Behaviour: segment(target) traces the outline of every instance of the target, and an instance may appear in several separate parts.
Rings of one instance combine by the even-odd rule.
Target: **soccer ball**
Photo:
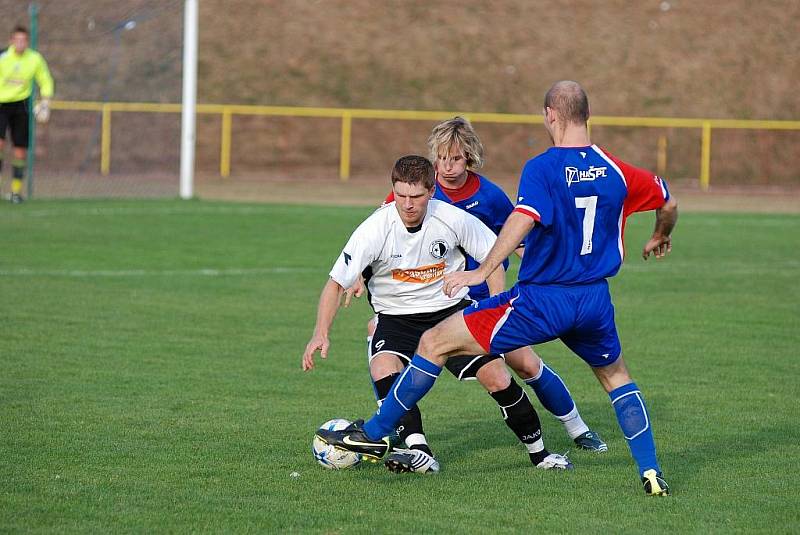
[[[356,466],[361,462],[361,455],[356,453],[338,449],[322,441],[315,434],[312,444],[312,452],[317,462],[322,466],[329,469],[344,469]],[[332,419],[321,425],[319,429],[334,430],[341,430],[349,426],[351,422],[345,419]]]

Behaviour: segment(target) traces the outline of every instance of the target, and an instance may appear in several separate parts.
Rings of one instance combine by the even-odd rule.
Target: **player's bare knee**
[[[632,379],[624,362],[621,354],[616,361],[606,366],[591,368],[606,392],[610,392],[621,386],[631,383]]]
[[[476,374],[477,379],[488,392],[497,392],[507,389],[511,382],[511,377],[502,359],[497,359],[480,368]]]
[[[374,356],[371,360],[369,364],[370,373],[373,380],[377,381],[394,373],[399,373],[403,371],[404,365],[396,355],[390,353],[382,352]]]
[[[524,347],[506,354],[506,362],[515,372],[519,377],[525,380],[538,376],[541,370],[542,360],[529,347]]]

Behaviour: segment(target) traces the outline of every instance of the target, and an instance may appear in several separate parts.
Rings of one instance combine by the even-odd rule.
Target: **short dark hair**
[[[25,35],[29,35],[29,31],[26,27],[21,25],[16,25],[18,26],[15,26],[11,33],[11,35],[18,33],[24,33]]]
[[[393,185],[397,182],[402,182],[410,184],[422,183],[426,189],[430,189],[434,187],[435,183],[435,172],[432,164],[427,158],[416,155],[407,155],[398,159],[393,168],[391,175],[391,181]]]
[[[561,81],[554,84],[548,91],[545,96],[544,107],[553,109],[565,123],[582,124],[586,124],[590,115],[588,99],[587,95],[583,88],[577,82],[571,81]]]

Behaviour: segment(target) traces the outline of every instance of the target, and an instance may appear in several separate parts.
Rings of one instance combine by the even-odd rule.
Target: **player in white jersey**
[[[468,294],[467,287],[450,298],[442,292],[443,275],[464,270],[466,259],[459,247],[467,251],[488,251],[496,239],[494,234],[474,216],[463,217],[457,208],[438,200],[429,200],[423,221],[409,229],[401,218],[396,205],[391,203],[380,208],[359,226],[352,235],[330,273],[331,278],[346,288],[356,281],[364,268],[368,266],[372,268],[367,284],[375,312],[395,315],[434,312],[457,304]]]
[[[328,334],[344,291],[351,286],[365,270],[371,304],[378,316],[378,325],[371,344],[370,369],[379,401],[384,398],[395,379],[404,371],[423,332],[445,318],[471,304],[466,297],[467,289],[448,297],[443,291],[444,275],[464,270],[467,254],[481,262],[497,239],[492,231],[472,215],[447,203],[431,199],[435,190],[435,175],[431,163],[422,156],[406,156],[398,160],[392,172],[392,185],[395,201],[377,210],[354,231],[330,273],[330,278],[322,290],[314,333],[303,354],[303,370],[314,369],[314,354],[318,349],[326,359],[329,348]],[[544,447],[538,416],[525,393],[512,378],[499,355],[454,358],[448,368],[457,378],[477,377],[500,407],[504,420],[525,446],[534,465],[544,469],[565,469],[573,467],[564,456],[549,453]],[[398,426],[405,428],[407,449],[398,449],[387,458],[386,465],[392,471],[438,472],[439,468],[424,435],[419,409],[414,405]],[[504,289],[505,273],[501,266],[487,280],[491,293],[499,293]]]

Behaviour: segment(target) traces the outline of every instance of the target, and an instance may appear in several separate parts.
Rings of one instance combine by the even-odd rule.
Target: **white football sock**
[[[569,436],[573,439],[590,430],[582,419],[576,407],[573,407],[572,411],[563,416],[558,416],[558,418],[564,425],[565,429]]]

